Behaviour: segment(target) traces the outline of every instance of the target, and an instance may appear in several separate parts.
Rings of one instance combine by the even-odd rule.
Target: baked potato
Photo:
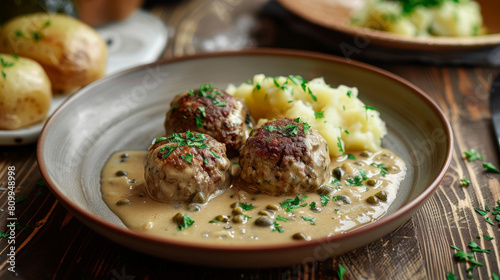
[[[66,15],[59,14],[36,13],[13,18],[4,25],[0,31],[0,52],[14,54],[36,60],[44,69],[52,82],[52,88],[55,93],[63,93],[88,84],[104,76],[106,68],[107,50],[106,44],[97,32],[89,26],[78,20]]]
[[[8,54],[0,54],[0,129],[16,129],[36,123],[45,119],[49,110],[52,97],[51,83],[47,75],[41,66],[35,61],[30,59]]]

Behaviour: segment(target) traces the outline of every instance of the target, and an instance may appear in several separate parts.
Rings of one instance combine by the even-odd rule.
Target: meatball
[[[184,132],[188,130],[205,133],[213,137],[218,141],[225,144],[229,152],[236,155],[238,150],[245,141],[247,137],[247,127],[251,127],[251,122],[250,115],[244,101],[228,94],[225,91],[214,88],[210,85],[202,85],[199,89],[191,90],[176,97],[170,104],[170,109],[167,113],[165,123],[165,128],[167,135],[176,132]]]
[[[330,179],[329,165],[330,161],[327,144],[324,138],[314,129],[299,119],[282,118],[277,120],[267,122],[252,133],[240,151],[239,163],[241,168],[241,179],[252,186],[250,187],[272,195],[294,195],[299,193],[314,192],[323,184]]]
[[[188,131],[184,133],[174,133],[168,137],[156,138],[153,144],[148,148],[148,152],[145,170],[146,187],[149,194],[152,198],[162,202],[179,202],[190,201],[197,193],[201,192],[207,200],[212,195],[219,191],[224,190],[230,185],[230,162],[227,157],[225,145],[217,141],[210,136],[205,134]]]

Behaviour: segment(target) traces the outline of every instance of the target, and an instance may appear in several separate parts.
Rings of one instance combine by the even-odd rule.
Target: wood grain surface
[[[484,160],[500,167],[499,153],[493,134],[488,100],[490,84],[500,69],[483,66],[432,65],[405,61],[378,61],[369,59],[368,62],[404,77],[422,89],[441,107],[453,127],[455,139],[453,161],[440,186],[425,204],[411,219],[396,230],[377,241],[335,258],[330,258],[313,264],[267,269],[231,269],[196,266],[161,259],[146,255],[116,244],[89,229],[71,216],[40,181],[41,177],[37,166],[35,145],[0,147],[0,205],[0,230],[6,230],[8,214],[8,169],[15,166],[16,196],[18,202],[15,206],[17,219],[15,267],[16,273],[8,271],[9,237],[0,238],[0,279],[246,279],[338,279],[337,272],[340,264],[347,270],[344,279],[446,279],[446,273],[451,272],[459,279],[467,279],[470,264],[455,260],[451,243],[464,251],[471,252],[468,244],[472,239],[482,248],[492,249],[490,254],[475,252],[475,259],[485,265],[474,269],[471,274],[474,279],[492,279],[492,272],[500,276],[500,227],[492,216],[494,225],[488,224],[474,208],[494,207],[500,198],[500,174],[485,172],[480,161],[469,162],[464,159],[464,151],[475,148],[484,156]],[[304,49],[344,55],[341,48],[333,48],[305,28],[318,28],[303,22],[287,23],[285,19],[294,18],[276,4],[267,1],[209,0],[192,0],[170,4],[152,3],[150,7],[153,14],[164,20],[172,34],[163,58],[219,49],[245,48],[261,46]],[[465,177],[472,183],[469,187],[462,187],[459,180]],[[210,26],[197,24],[209,18]],[[370,52],[370,47],[363,47],[361,52]],[[491,240],[484,239],[483,234],[495,238]]]

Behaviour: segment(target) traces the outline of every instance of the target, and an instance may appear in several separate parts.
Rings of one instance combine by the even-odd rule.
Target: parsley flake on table
[[[500,169],[499,171],[492,163],[488,162],[487,163],[483,163],[483,168],[484,168],[488,171],[498,173],[500,173]]]
[[[485,217],[484,220],[488,223],[492,225],[495,225],[491,219],[490,217]]]
[[[478,244],[473,241],[471,241],[469,242],[469,246],[472,250],[472,251],[476,252],[480,252],[489,253],[491,252],[491,249],[481,249]]]
[[[464,154],[466,159],[470,162],[472,162],[476,160],[483,160],[483,156],[475,149],[473,148],[468,151],[465,151]]]
[[[475,261],[474,256],[472,253],[467,253],[460,250],[455,246],[453,244],[452,247],[453,248],[457,250],[459,250],[453,255],[460,261],[465,261],[470,263],[474,265],[480,266],[484,266],[484,264],[479,262]]]
[[[481,209],[474,208],[476,212],[477,212],[481,215],[484,216],[490,211],[485,210],[481,210]]]
[[[448,272],[446,275],[446,279],[449,280],[456,280],[455,276],[452,272]]]
[[[343,278],[346,272],[346,270],[340,263],[338,266],[337,274],[340,280],[343,280]]]
[[[465,177],[464,176],[461,180],[460,178],[460,185],[463,187],[468,187],[470,185],[470,181]]]

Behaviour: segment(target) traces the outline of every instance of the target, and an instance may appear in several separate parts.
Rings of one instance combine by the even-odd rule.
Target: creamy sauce
[[[307,193],[299,196],[298,208],[287,211],[279,205],[287,199],[295,199],[295,196],[277,197],[259,193],[255,193],[248,188],[243,188],[234,183],[232,187],[202,206],[200,211],[190,211],[187,203],[168,204],[156,201],[149,197],[145,188],[144,171],[144,163],[147,151],[120,151],[112,155],[104,167],[101,174],[102,196],[106,204],[123,222],[129,228],[164,237],[193,242],[235,244],[264,244],[289,242],[294,240],[293,235],[301,232],[306,240],[343,233],[374,221],[383,216],[397,195],[398,188],[406,173],[406,167],[404,161],[389,150],[384,149],[380,152],[368,154],[357,153],[332,159],[331,171],[340,166],[345,173],[340,182],[336,182],[333,175],[328,186],[334,190],[328,197],[315,193]],[[234,215],[231,205],[236,202],[250,204],[255,208],[246,210],[242,224],[231,221]],[[275,205],[278,210],[267,211],[275,223],[267,227],[257,226],[255,222],[268,205]],[[178,212],[187,215],[195,222],[185,229],[179,230],[173,218]],[[379,194],[382,190],[388,195],[386,201],[381,200],[376,204],[370,203],[366,200]],[[229,221],[213,222],[218,215],[228,216]],[[234,174],[238,172],[237,159],[233,159]]]

